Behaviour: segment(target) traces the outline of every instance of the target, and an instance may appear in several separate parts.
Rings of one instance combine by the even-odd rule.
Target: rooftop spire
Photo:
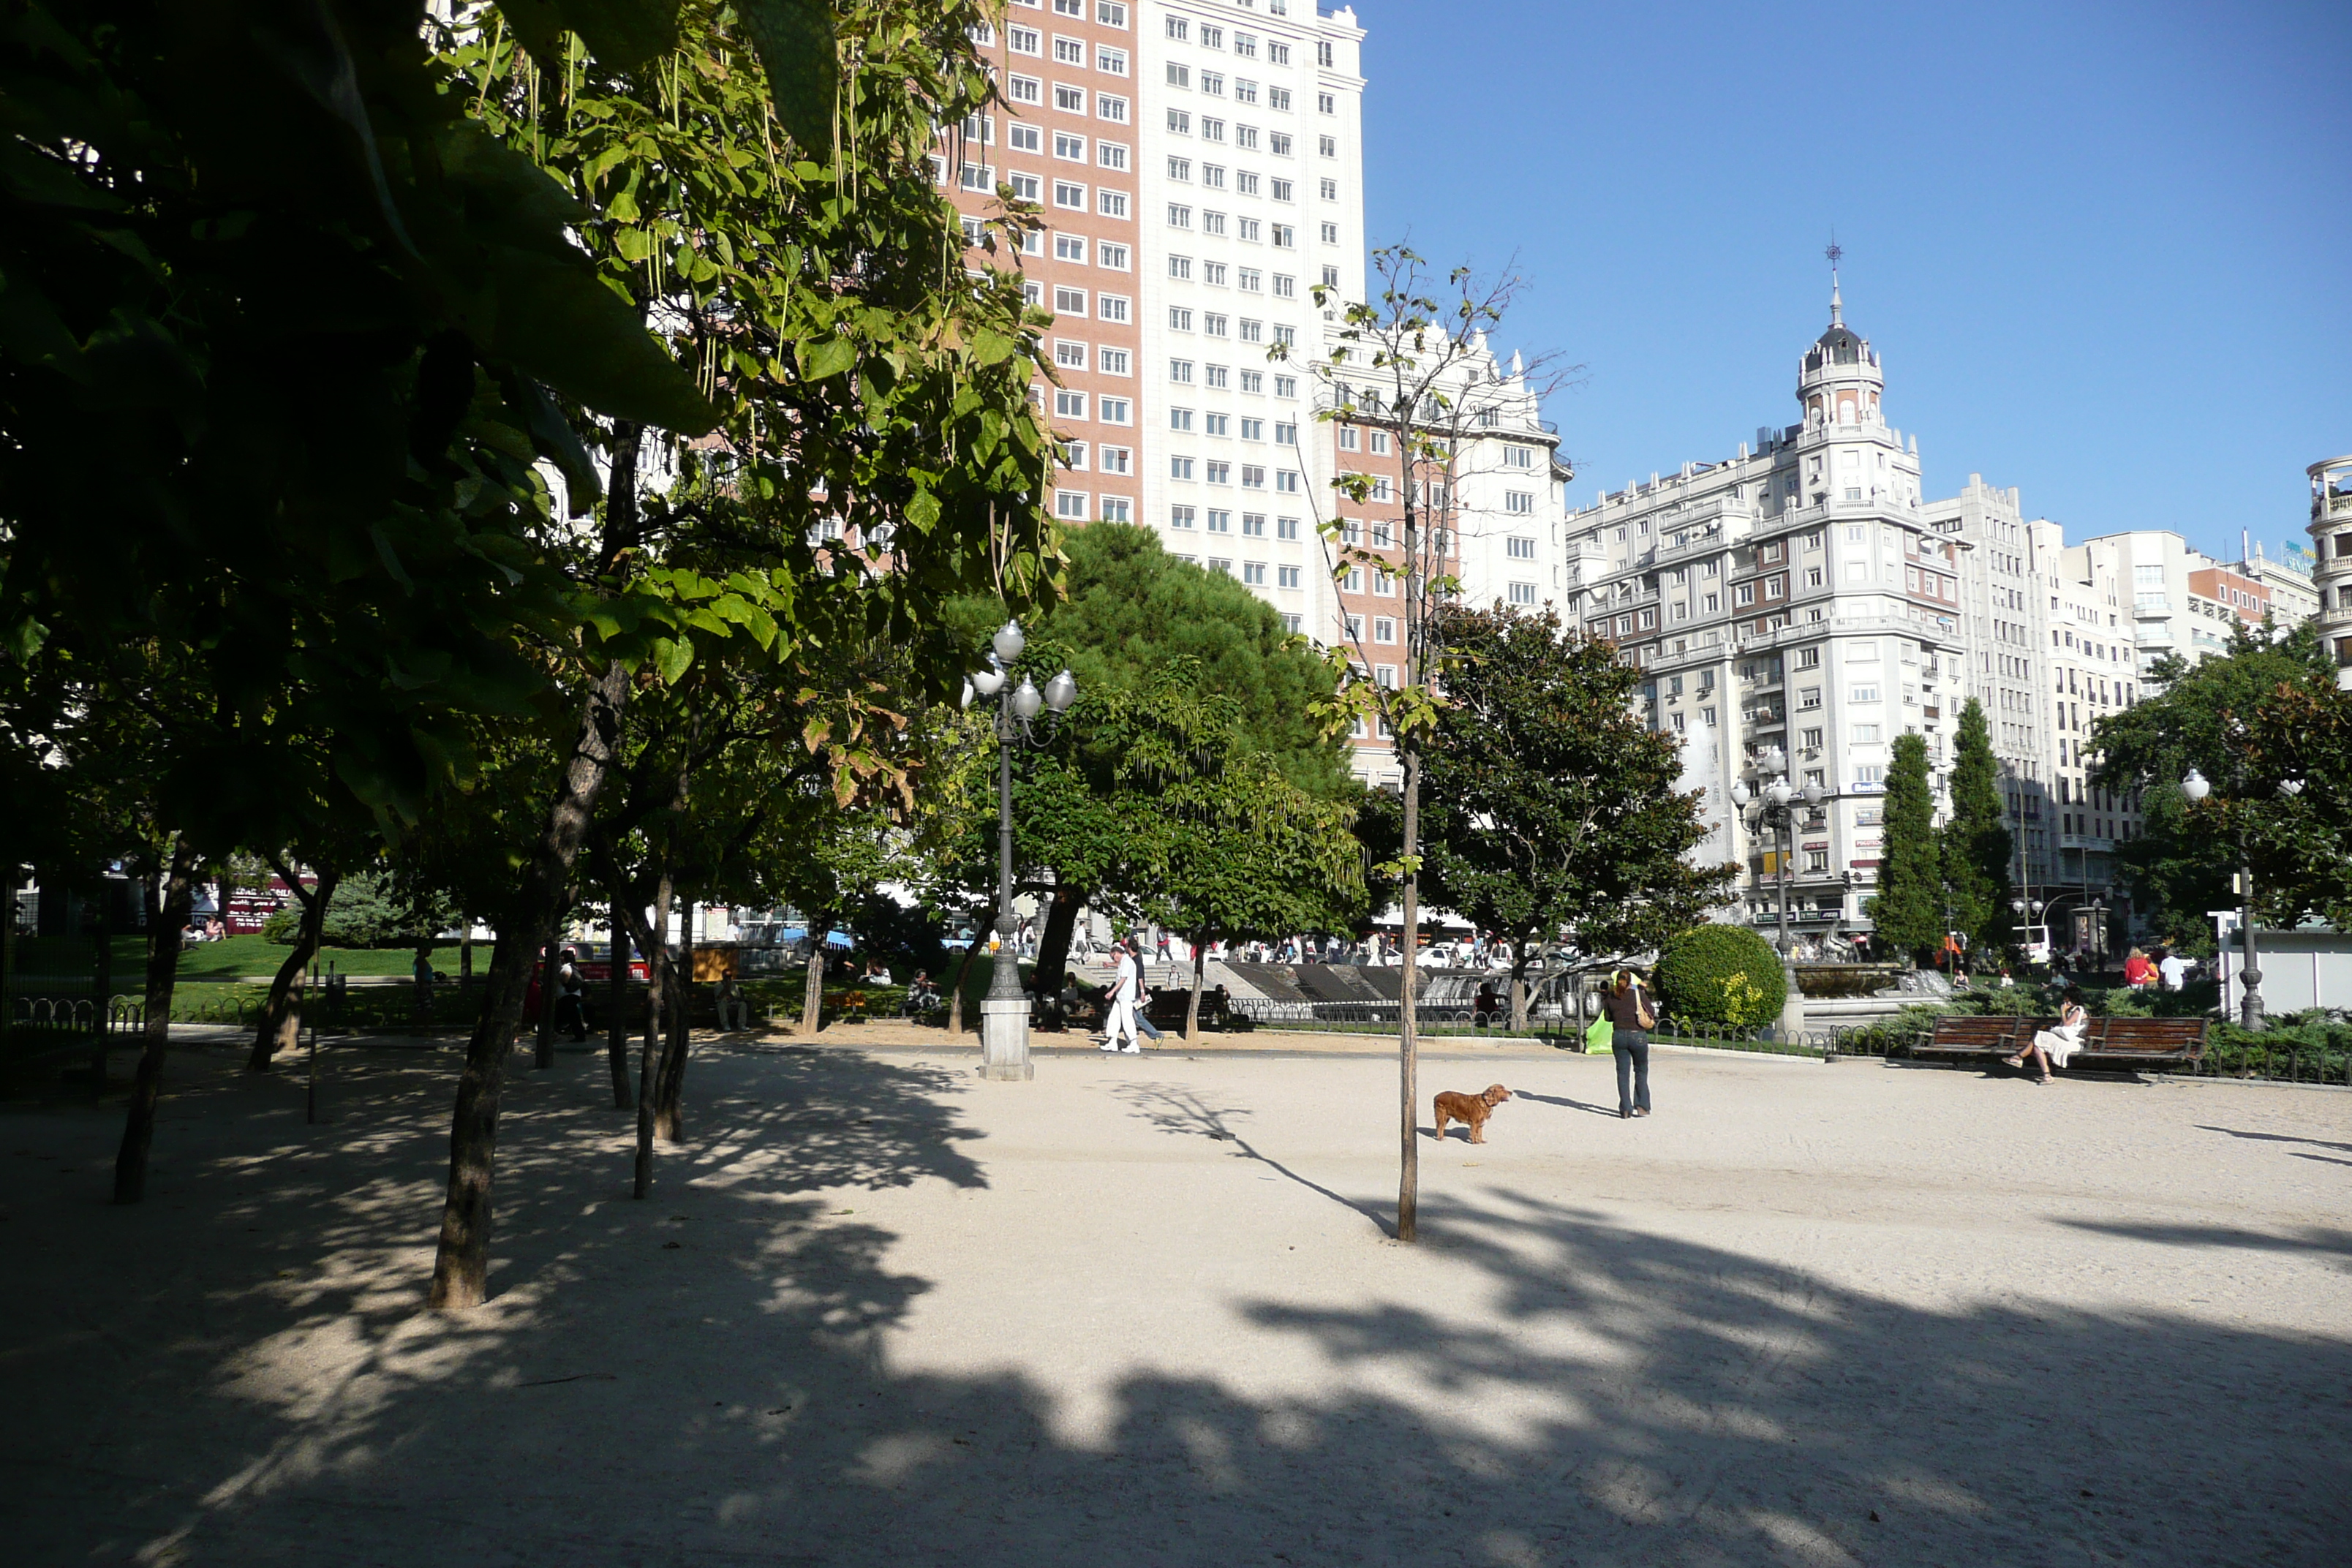
[[[1836,243],[1833,237],[1824,253],[1832,268],[1832,295],[1831,304],[1831,326],[1843,325],[1842,304],[1838,279],[1838,265],[1842,258],[1842,249]]]

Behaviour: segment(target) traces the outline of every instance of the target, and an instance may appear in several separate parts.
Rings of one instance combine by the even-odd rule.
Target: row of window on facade
[[[1258,35],[1235,28],[1231,34],[1231,49],[1237,58],[1257,58],[1262,40],[1268,63],[1282,65],[1290,64],[1290,45],[1276,37],[1261,39]],[[1202,49],[1222,51],[1226,47],[1227,32],[1222,26],[1204,22],[1198,24],[1197,41]],[[1192,19],[1173,13],[1165,18],[1165,35],[1169,39],[1180,42],[1194,41],[1194,25]],[[1328,41],[1317,41],[1318,64],[1328,68],[1334,65],[1333,47]],[[1268,16],[1282,16],[1288,15],[1289,0],[1265,0]],[[1058,7],[1067,0],[1055,0]]]

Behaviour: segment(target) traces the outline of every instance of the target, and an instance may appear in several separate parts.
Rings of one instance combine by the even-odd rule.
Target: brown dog
[[[1469,1142],[1484,1143],[1483,1127],[1495,1108],[1512,1097],[1503,1085],[1494,1084],[1476,1096],[1453,1092],[1441,1092],[1434,1097],[1435,1137],[1442,1140],[1444,1136],[1449,1121],[1460,1121],[1469,1128]]]

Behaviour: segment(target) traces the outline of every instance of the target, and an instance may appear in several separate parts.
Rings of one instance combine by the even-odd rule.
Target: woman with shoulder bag
[[[1621,1119],[1649,1116],[1651,1109],[1648,1072],[1649,1043],[1647,1034],[1657,1019],[1645,983],[1633,970],[1622,968],[1616,973],[1612,987],[1605,998],[1604,1009],[1612,1026],[1612,1046],[1616,1066]]]

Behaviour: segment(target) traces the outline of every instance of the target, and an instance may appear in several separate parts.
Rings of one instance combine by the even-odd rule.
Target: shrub
[[[1665,943],[1656,968],[1656,989],[1667,1011],[1679,1020],[1747,1028],[1777,1018],[1786,998],[1786,984],[1780,960],[1760,936],[1746,927],[1707,923],[1684,931]]]
[[[347,949],[403,946],[431,939],[432,933],[455,922],[446,910],[418,908],[414,899],[400,897],[389,878],[375,873],[360,873],[343,879],[331,894],[322,931],[323,946]],[[282,946],[295,943],[302,910],[298,901],[290,900],[266,920],[261,933],[265,941]]]

